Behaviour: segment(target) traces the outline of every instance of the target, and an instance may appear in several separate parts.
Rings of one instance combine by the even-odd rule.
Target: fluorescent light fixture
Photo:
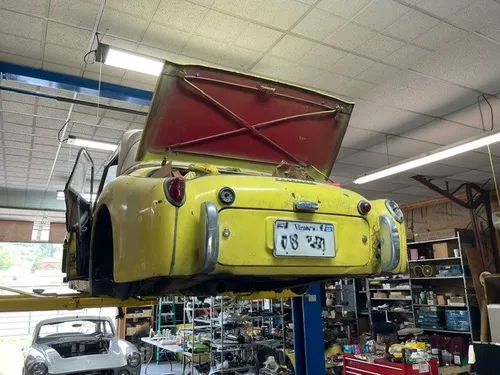
[[[164,61],[143,55],[113,47],[99,42],[96,54],[96,61],[112,66],[116,67],[148,74],[155,76],[159,76],[163,70]]]
[[[84,199],[88,201],[90,201],[90,198],[92,198],[92,202],[95,202],[97,196],[96,194],[92,194],[92,196],[88,193],[84,193],[83,196]],[[57,200],[65,200],[64,191],[57,191]]]
[[[440,148],[436,150],[384,168],[375,171],[358,178],[353,181],[356,184],[362,184],[376,180],[399,173],[416,168],[445,159],[495,143],[500,141],[500,131],[496,131],[481,135]]]
[[[71,145],[90,148],[101,150],[111,151],[115,151],[117,149],[117,145],[109,143],[91,140],[79,138],[75,137],[76,136],[69,135],[67,141],[68,144]]]

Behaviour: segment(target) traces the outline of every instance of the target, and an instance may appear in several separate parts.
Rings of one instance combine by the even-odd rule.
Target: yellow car
[[[144,131],[127,131],[103,172],[98,189],[92,186],[94,169],[90,154],[82,148],[65,189],[67,225],[63,267],[73,288],[88,291],[93,295],[109,295],[123,298],[133,295],[155,295],[178,292],[197,294],[241,293],[264,290],[277,291],[287,288],[299,291],[310,283],[344,275],[369,275],[383,272],[402,273],[407,268],[406,239],[403,215],[397,204],[389,200],[368,201],[359,194],[339,187],[328,179],[339,150],[354,104],[318,92],[249,75],[196,65],[182,65],[166,62],[158,82]],[[92,192],[97,194],[96,202],[92,202]]]

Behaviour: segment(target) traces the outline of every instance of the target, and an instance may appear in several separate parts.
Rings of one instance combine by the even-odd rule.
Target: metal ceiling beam
[[[466,197],[459,195],[457,188],[452,192],[440,188],[432,183],[432,179],[417,175],[412,178],[457,204],[469,210],[476,246],[480,253],[483,267],[485,271],[496,273],[500,272],[500,257],[496,232],[493,225],[490,192],[473,183],[466,183],[462,185],[465,189]]]
[[[3,79],[16,81],[39,86],[64,90],[111,99],[129,102],[141,105],[149,105],[151,101],[153,93],[149,91],[134,88],[105,82],[101,82],[99,87],[99,81],[65,74],[46,71],[42,69],[37,69],[9,63],[0,62],[0,74]]]

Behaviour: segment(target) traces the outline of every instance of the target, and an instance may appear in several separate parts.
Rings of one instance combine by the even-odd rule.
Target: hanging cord
[[[70,120],[69,118],[61,127],[58,132],[57,138],[60,143],[64,142],[68,140],[68,137],[61,139],[61,134],[64,128],[69,124]]]
[[[492,131],[494,128],[494,113],[493,108],[491,104],[485,94],[482,94],[477,97],[477,101],[480,114],[481,121],[482,127],[484,132]],[[496,174],[491,152],[490,145],[486,145],[487,149],[490,163],[495,190],[498,205],[500,206],[500,195],[496,177]],[[491,119],[491,125],[489,130],[486,129],[480,100],[481,96],[483,98],[489,107],[490,111]]]

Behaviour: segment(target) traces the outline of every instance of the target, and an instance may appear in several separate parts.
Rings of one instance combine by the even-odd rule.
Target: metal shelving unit
[[[327,313],[328,315],[324,318],[329,320],[331,324],[341,325],[345,332],[347,332],[347,336],[350,340],[353,333],[357,337],[359,337],[358,312],[358,300],[356,282],[355,278],[342,278],[331,280],[325,288],[325,293],[331,295],[334,302],[331,306],[326,305]],[[335,311],[335,316],[332,316],[332,311]]]
[[[460,233],[457,232],[457,236],[448,238],[415,242],[408,243],[408,248],[413,247],[420,251],[429,250],[429,258],[409,260],[410,270],[410,283],[412,290],[412,295],[415,296],[415,286],[420,285],[428,290],[430,288],[437,290],[442,289],[445,282],[447,290],[455,288],[463,292],[464,304],[430,304],[414,303],[413,307],[415,314],[418,309],[426,309],[434,311],[445,310],[466,310],[469,324],[469,331],[458,331],[445,328],[421,328],[425,331],[440,333],[463,335],[469,335],[473,341],[474,335],[474,330],[469,296],[472,294],[467,282],[469,277],[466,274],[466,265],[463,254],[463,242],[460,237]],[[419,264],[429,264],[438,266],[445,265],[460,265],[461,271],[461,275],[441,275],[413,277],[414,272],[413,269]],[[458,251],[458,256],[439,258],[430,258],[432,251],[427,247],[437,243],[451,243],[456,244]],[[438,294],[444,294],[443,291]]]
[[[415,319],[414,318],[413,301],[411,295],[411,286],[409,277],[399,275],[385,277],[367,278],[366,283],[366,290],[368,302],[368,313],[371,326],[376,321],[381,321],[380,314],[383,314],[383,318],[388,322],[397,321],[401,323],[408,322],[410,326],[414,326]],[[404,292],[409,295],[395,296],[391,297],[390,292]],[[373,297],[376,292],[382,292],[388,294],[388,297]],[[377,309],[377,306],[388,304],[387,309]],[[380,282],[381,287],[374,287],[373,282]],[[383,287],[382,284],[389,284],[391,287]]]

